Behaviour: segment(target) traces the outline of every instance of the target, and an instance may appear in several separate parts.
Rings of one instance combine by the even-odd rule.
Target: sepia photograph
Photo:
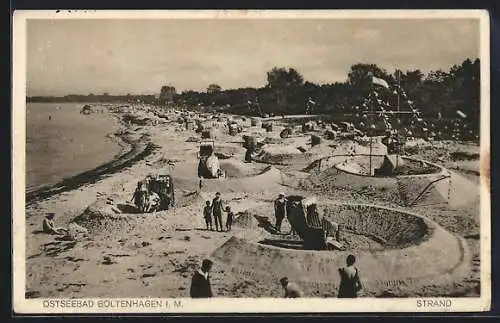
[[[491,305],[489,142],[489,13],[477,10],[375,11],[60,11],[22,11],[14,13],[13,46],[13,227],[14,311],[21,313],[202,312],[279,312],[486,311]]]

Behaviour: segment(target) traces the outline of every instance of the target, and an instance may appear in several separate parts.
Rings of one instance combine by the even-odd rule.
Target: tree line
[[[231,113],[251,115],[260,115],[299,114],[308,113],[338,115],[355,114],[357,109],[373,89],[372,77],[383,79],[389,84],[389,88],[377,88],[380,98],[394,108],[398,105],[400,109],[405,110],[407,102],[394,94],[397,83],[405,92],[407,97],[425,118],[432,119],[438,118],[454,119],[458,109],[465,114],[471,127],[477,131],[479,124],[480,98],[480,59],[467,59],[460,64],[451,66],[448,71],[438,70],[425,74],[419,69],[403,71],[397,70],[390,72],[374,64],[357,63],[351,66],[346,81],[326,84],[318,84],[306,80],[295,68],[275,67],[267,72],[267,84],[259,88],[250,87],[224,90],[217,84],[210,84],[205,91],[186,90],[178,94],[174,86],[166,85],[162,87],[158,96],[150,95],[124,95],[118,96],[105,93],[101,95],[70,95],[63,97],[30,97],[27,102],[140,102],[168,106],[175,106],[189,108],[204,108],[224,110]]]
[[[218,84],[212,84],[203,92],[189,90],[177,94],[174,88],[168,87],[169,91],[163,89],[159,99],[164,103],[172,103],[187,106],[222,107],[235,112],[259,112],[271,114],[303,114],[306,110],[306,106],[311,102],[314,113],[354,112],[373,89],[372,76],[383,79],[390,85],[389,89],[378,89],[380,96],[395,108],[397,97],[394,93],[396,84],[400,84],[407,96],[425,117],[432,118],[440,115],[444,118],[454,118],[458,109],[471,118],[479,119],[480,101],[480,59],[466,59],[461,64],[452,66],[448,71],[438,70],[429,72],[426,76],[420,69],[403,71],[397,70],[390,73],[374,64],[359,63],[351,66],[346,81],[327,84],[318,84],[304,80],[303,76],[294,68],[275,67],[267,73],[267,84],[260,88],[243,88],[222,90]],[[405,108],[406,101],[401,98],[399,104],[401,109]]]

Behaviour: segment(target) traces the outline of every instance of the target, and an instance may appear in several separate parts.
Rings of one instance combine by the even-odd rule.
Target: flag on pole
[[[388,83],[384,80],[383,79],[372,76],[372,82],[373,84],[382,86],[386,88],[390,88],[389,87]]]

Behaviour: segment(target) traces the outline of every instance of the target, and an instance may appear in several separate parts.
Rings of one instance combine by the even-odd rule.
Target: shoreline
[[[158,148],[144,135],[137,139],[133,139],[127,132],[132,129],[120,119],[120,113],[113,112],[109,112],[119,125],[115,131],[105,136],[105,140],[109,139],[115,142],[120,147],[120,151],[116,154],[108,161],[96,167],[61,180],[53,184],[49,184],[43,185],[31,190],[26,189],[26,206],[55,195],[76,189],[89,183],[93,183],[100,180],[104,177],[115,173],[143,159],[155,151]]]

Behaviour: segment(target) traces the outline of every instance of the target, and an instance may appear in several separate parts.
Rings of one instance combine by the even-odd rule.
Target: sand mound
[[[139,216],[140,217],[144,215],[132,214],[123,214],[118,205],[108,204],[109,198],[101,198],[86,208],[83,213],[77,216],[72,222],[73,222],[87,229],[89,233],[93,235],[100,234],[124,234],[131,231],[137,224]]]
[[[237,177],[231,177],[220,179],[203,179],[202,188],[203,191],[235,192],[256,192],[278,190],[280,189],[282,185],[289,185],[293,180],[277,169],[271,166],[267,166],[259,175],[239,178]]]
[[[246,163],[242,161],[235,158],[228,158],[230,159],[220,161],[220,168],[224,171],[227,177],[245,177],[260,174],[264,168],[263,166],[254,164]]]
[[[241,228],[248,229],[258,229],[258,223],[255,219],[253,215],[250,211],[244,211],[236,215],[236,219],[234,221],[234,226]]]

